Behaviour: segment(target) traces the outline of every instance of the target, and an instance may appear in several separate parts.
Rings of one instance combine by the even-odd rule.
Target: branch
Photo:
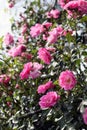
[[[43,111],[41,110],[37,110],[37,111],[30,113],[30,112],[23,115],[17,118],[20,119],[27,118],[34,115],[35,114],[37,114]]]
[[[57,5],[57,0],[55,0],[54,7]]]
[[[0,59],[0,60],[4,62],[8,67],[9,65],[9,64],[1,58]]]

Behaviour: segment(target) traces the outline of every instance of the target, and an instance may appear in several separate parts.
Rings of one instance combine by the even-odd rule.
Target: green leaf
[[[87,22],[87,16],[83,16],[81,19],[82,22]]]

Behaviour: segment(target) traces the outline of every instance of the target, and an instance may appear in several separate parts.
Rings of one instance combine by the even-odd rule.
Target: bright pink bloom
[[[14,43],[14,41],[13,36],[9,33],[7,33],[4,37],[4,42],[6,45],[10,45]]]
[[[10,77],[5,74],[1,74],[3,75],[0,75],[0,83],[2,83],[6,84],[10,81]]]
[[[50,92],[49,92],[45,95],[40,98],[39,104],[41,108],[42,109],[46,109],[51,107],[55,105],[60,98],[60,95],[57,95],[57,93],[53,91],[52,91]]]
[[[85,124],[87,125],[87,108],[85,108],[85,110],[83,114],[83,119]]]
[[[42,93],[43,94],[44,93],[49,89],[54,87],[53,82],[51,81],[46,82],[48,83],[43,84],[38,87],[37,91],[40,95]]]
[[[85,0],[78,0],[78,9],[80,13],[81,11],[81,14],[87,14],[87,1]]]
[[[49,51],[48,52],[46,48],[40,48],[38,52],[38,54],[39,58],[47,64],[50,64],[52,58]]]
[[[78,12],[80,12],[82,14],[87,14],[87,1],[85,0],[75,0],[68,2],[64,7],[64,9],[68,11],[71,10],[71,12],[67,12],[70,14],[68,15],[72,15],[69,13],[73,13],[72,9],[73,10],[76,10],[77,8]]]
[[[71,0],[60,0],[57,2],[61,5],[62,9],[65,5],[65,4],[69,2]]]
[[[43,65],[36,62],[32,63],[33,62],[30,62],[25,64],[23,69],[21,73],[20,74],[20,78],[23,79],[28,79],[30,76],[33,80],[34,79],[40,76],[41,74],[40,70],[44,67],[41,66]]]
[[[22,45],[20,45],[16,47],[14,47],[10,50],[9,50],[8,54],[13,57],[20,56],[22,52],[24,52],[26,50],[26,46],[21,44]]]
[[[75,86],[77,82],[75,77],[72,71],[68,70],[61,72],[60,76],[59,77],[59,85],[62,86],[60,87],[65,89],[63,90],[70,90],[75,87]]]
[[[21,33],[24,35],[27,31],[28,29],[27,24],[24,24],[21,28]]]
[[[78,9],[78,1],[76,0],[72,1],[71,1],[67,3],[64,7],[64,9],[67,9],[65,10],[70,9]]]
[[[30,30],[30,34],[32,37],[36,37],[40,35],[44,30],[44,29],[43,25],[39,24],[35,24],[37,25],[31,27]]]
[[[60,13],[60,11],[56,9],[55,10],[51,10],[51,11],[46,13],[48,19],[49,18],[53,18],[57,19],[59,17]]]

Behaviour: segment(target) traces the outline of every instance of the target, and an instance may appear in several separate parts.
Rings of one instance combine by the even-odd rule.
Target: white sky
[[[8,10],[8,7],[7,0],[0,0],[0,36],[1,36],[10,31],[10,20],[9,22],[10,16]],[[7,11],[5,11],[6,9]]]
[[[19,11],[20,12],[23,12],[23,8],[22,7],[25,1],[26,0],[14,0],[17,1],[18,4],[15,5],[14,10],[13,8],[11,9],[8,8],[8,5],[7,0],[0,0],[0,36],[4,35],[8,32],[11,32],[11,28],[10,30],[11,24],[9,18],[10,20],[11,16],[15,17],[13,16],[18,16]],[[48,1],[54,1],[52,0],[45,0]],[[31,1],[33,0],[29,0],[29,2]],[[15,13],[16,11],[16,15]],[[12,11],[9,11],[10,10]]]

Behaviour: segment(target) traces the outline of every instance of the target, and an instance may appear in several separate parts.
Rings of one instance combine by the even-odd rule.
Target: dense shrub
[[[19,17],[15,17],[12,21],[12,25],[11,29],[13,34],[8,33],[4,36],[0,38],[1,57],[0,60],[0,125],[0,129],[5,130],[68,130],[80,130],[87,129],[87,66],[87,0],[59,0],[49,4],[45,1],[43,5],[41,0],[30,2],[26,0],[24,7],[24,12],[19,14]],[[13,10],[15,7],[16,1],[10,0],[9,3],[10,10]]]

